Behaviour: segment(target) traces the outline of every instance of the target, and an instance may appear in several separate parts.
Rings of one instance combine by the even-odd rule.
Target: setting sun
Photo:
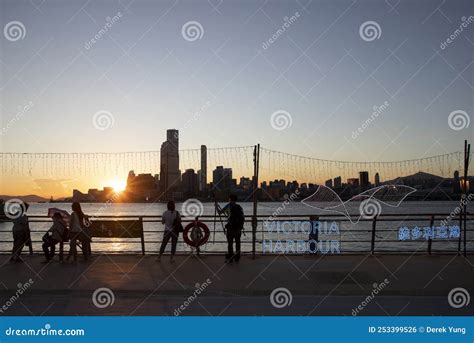
[[[113,187],[114,191],[118,193],[124,191],[126,188],[126,181],[118,178],[116,178],[111,180],[107,183],[112,187]]]

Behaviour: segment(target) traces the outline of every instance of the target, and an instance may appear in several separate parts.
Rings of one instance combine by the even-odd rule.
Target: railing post
[[[372,224],[372,229],[371,246],[371,254],[373,255],[375,250],[375,246],[376,230],[377,217],[376,215],[373,219]]]
[[[314,250],[315,251],[314,253],[316,256],[317,252],[317,243],[319,240],[319,226],[315,231],[314,224],[315,221],[319,222],[319,216],[316,216],[312,215],[310,216],[309,217],[311,230],[309,234],[309,241],[313,240],[316,242],[316,246]],[[310,254],[314,254],[310,252],[312,251],[310,243],[309,242],[308,247]]]
[[[461,253],[461,245],[462,237],[463,217],[463,207],[461,202],[460,206],[459,223],[460,233],[458,241],[458,255],[462,254]]]
[[[432,241],[431,237],[428,241],[428,254],[431,255],[432,249]],[[433,214],[430,219],[430,224],[429,226],[431,229],[435,229],[433,228],[435,217]]]
[[[139,221],[141,229],[141,242],[142,254],[144,257],[145,253],[145,244],[144,237],[143,222],[143,218],[141,217],[139,217]]]
[[[256,234],[258,222],[257,219],[258,193],[258,186],[259,166],[259,162],[260,144],[257,144],[254,148],[254,165],[253,188],[253,204],[252,227],[252,259],[255,259],[256,251]]]

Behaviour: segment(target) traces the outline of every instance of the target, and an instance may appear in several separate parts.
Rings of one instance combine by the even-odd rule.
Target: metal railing
[[[319,244],[324,241],[321,235],[312,236],[302,233],[293,237],[281,231],[276,233],[264,228],[269,223],[307,222],[317,220],[322,223],[338,222],[340,254],[363,253],[436,253],[459,254],[465,252],[471,254],[474,250],[474,215],[467,214],[467,229],[461,231],[459,238],[438,240],[398,240],[399,227],[410,226],[430,227],[437,226],[437,222],[451,218],[449,225],[456,225],[462,227],[459,214],[453,217],[448,213],[437,213],[435,214],[388,214],[380,215],[371,219],[362,219],[356,224],[352,224],[346,216],[331,214],[309,215],[280,215],[275,217],[266,215],[260,215],[256,216],[257,227],[255,231],[256,254],[277,254],[282,252],[265,251],[264,247],[270,238],[281,242],[288,238],[296,238],[307,243],[313,240]],[[152,254],[157,252],[164,231],[160,215],[102,215],[91,218],[94,220],[141,220],[143,223],[144,241],[146,252]],[[141,239],[111,238],[93,238],[92,249],[94,253],[140,253]],[[209,215],[203,215],[199,219],[208,225],[211,235],[208,242],[200,248],[202,254],[221,254],[225,252],[227,242],[219,219]],[[32,236],[33,252],[41,252],[42,235],[46,232],[51,222],[50,217],[31,215],[29,219]],[[1,223],[10,220],[0,220],[0,253],[10,253],[13,242],[10,230],[11,225]],[[252,253],[252,216],[246,216],[245,231],[246,236],[242,236],[242,253]],[[189,253],[192,249],[184,244],[180,236],[181,242],[178,246],[178,253]],[[183,226],[194,220],[187,218],[183,218]],[[341,228],[347,224],[350,228]],[[129,249],[136,246],[136,249]],[[284,253],[293,254],[287,251]]]

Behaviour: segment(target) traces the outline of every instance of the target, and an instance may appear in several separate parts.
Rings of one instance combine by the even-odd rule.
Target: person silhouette
[[[237,197],[234,193],[229,196],[229,202],[223,209],[217,208],[219,212],[227,215],[227,222],[225,226],[226,230],[226,235],[228,247],[228,251],[225,258],[226,259],[226,263],[239,262],[240,258],[241,250],[241,235],[244,228],[245,216],[242,208],[237,202]],[[235,240],[235,253],[234,255],[233,244]]]
[[[47,263],[53,260],[55,253],[55,248],[56,244],[63,240],[65,232],[67,229],[66,224],[62,217],[61,213],[54,213],[52,218],[53,224],[43,237],[43,242],[42,246],[45,257],[45,261],[42,263]]]
[[[90,224],[88,217],[83,212],[81,206],[79,202],[72,202],[72,213],[69,220],[70,240],[70,249],[67,258],[68,261],[71,256],[73,256],[75,262],[77,259],[77,248],[78,242],[82,242],[81,243],[84,259],[87,260],[91,253],[90,244],[90,237],[87,232],[87,228]]]
[[[12,231],[13,237],[13,243],[12,254],[9,261],[12,262],[24,262],[21,256],[22,250],[25,245],[31,244],[31,240],[29,222],[28,217],[26,213],[29,207],[28,203],[24,202],[23,210],[17,218],[12,219],[13,225]]]
[[[178,211],[175,210],[175,202],[171,200],[167,204],[167,211],[164,212],[162,216],[162,223],[165,227],[162,241],[159,252],[158,260],[160,260],[163,253],[167,245],[169,240],[171,239],[171,249],[170,262],[173,262],[177,244],[179,232],[177,228],[181,222],[181,217]]]

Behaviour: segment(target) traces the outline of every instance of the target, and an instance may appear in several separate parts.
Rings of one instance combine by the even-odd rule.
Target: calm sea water
[[[426,252],[427,241],[408,242],[404,241],[398,241],[398,228],[402,226],[428,226],[430,214],[451,213],[460,203],[453,201],[426,201],[424,202],[404,202],[397,208],[382,206],[382,214],[424,214],[423,220],[415,221],[405,221],[403,217],[395,221],[377,223],[376,249],[381,251],[386,250],[396,250],[403,251],[419,249]],[[324,248],[325,241],[338,240],[341,252],[358,251],[366,251],[370,249],[371,227],[371,222],[361,222],[354,224],[348,221],[337,221],[338,233],[320,237]],[[104,215],[115,215],[119,216],[128,215],[138,216],[143,215],[161,215],[166,209],[166,204],[157,203],[153,204],[115,204],[85,203],[81,205],[85,213],[91,216]],[[141,248],[140,240],[129,240],[122,242],[118,239],[101,239],[95,238],[93,244],[93,251],[120,252],[139,252]],[[268,252],[270,240],[273,248],[278,240],[303,240],[308,239],[308,235],[296,230],[288,234],[269,233],[261,222],[258,228],[257,241],[257,252],[262,252],[263,248],[261,242],[266,239],[266,250]],[[211,235],[208,243],[200,248],[204,252],[221,252],[226,250],[225,237],[220,223],[207,222]],[[163,225],[158,222],[144,222],[146,252],[155,253],[158,249],[162,235]],[[299,202],[292,202],[280,213],[292,215],[322,215],[330,213],[314,209]],[[27,215],[46,215],[48,208],[55,207],[70,211],[71,203],[32,203]],[[258,214],[269,216],[281,206],[281,202],[263,202],[258,204]],[[31,225],[33,240],[41,241],[42,231],[49,229],[50,223],[46,222],[40,223],[34,221]],[[432,250],[457,250],[457,242],[440,241],[434,241]],[[245,226],[247,234],[242,237],[242,251],[251,251],[251,227],[248,221]],[[0,241],[11,241],[11,223],[0,223]],[[214,215],[214,203],[202,203],[203,215]],[[246,215],[252,215],[252,203],[241,203]],[[353,214],[359,213],[359,203],[349,204],[348,211]],[[0,242],[0,252],[11,250],[11,242]],[[184,252],[193,250],[179,239],[178,250]],[[40,241],[33,246],[35,251],[41,251]],[[182,214],[186,212],[182,207],[182,203],[178,203],[177,208]],[[467,246],[470,251],[474,251],[474,244],[470,241]],[[468,221],[468,229],[474,229],[474,221]],[[474,239],[474,232],[468,233],[468,241]],[[445,217],[438,217],[434,225],[439,223]],[[472,212],[472,205],[468,204],[468,211]]]

